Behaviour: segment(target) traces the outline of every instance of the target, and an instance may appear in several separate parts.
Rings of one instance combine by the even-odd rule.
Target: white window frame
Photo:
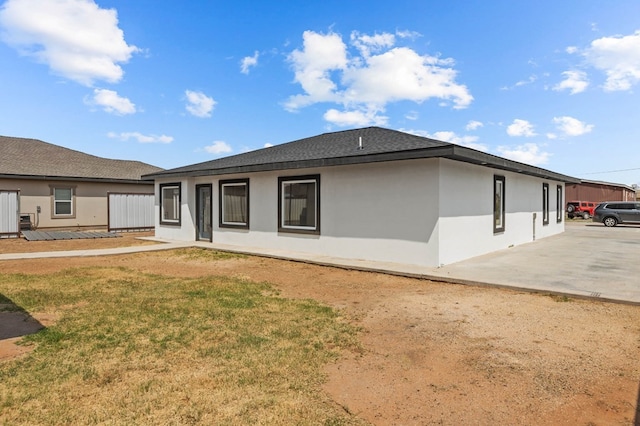
[[[166,184],[160,184],[159,188],[160,194],[160,224],[169,225],[175,225],[179,226],[181,223],[181,183],[168,183]],[[165,218],[165,190],[172,190],[171,199],[173,200],[172,208],[173,218]],[[177,194],[175,191],[177,188]]]
[[[320,175],[310,175],[312,176],[282,177],[279,178],[279,193],[278,230],[282,232],[292,232],[316,234],[320,233]],[[285,202],[286,186],[296,184],[313,184],[315,188],[315,195],[314,216],[315,220],[313,226],[289,225],[285,224],[285,210],[286,204]]]
[[[549,204],[550,199],[549,194],[549,183],[543,183],[542,196],[543,197],[542,202],[543,225],[549,225],[550,221],[550,208]]]
[[[493,211],[494,215],[493,222],[493,226],[494,234],[503,233],[505,232],[506,206],[505,198],[506,190],[506,180],[505,176],[498,175],[494,175],[493,196],[494,204]]]
[[[248,229],[249,227],[249,179],[239,179],[237,180],[220,181],[220,210],[219,227],[225,227],[241,228]],[[244,201],[245,217],[245,222],[239,222],[225,221],[225,189],[232,187],[245,187]]]
[[[75,206],[75,186],[55,185],[50,185],[51,190],[52,208],[51,210],[52,214],[52,218],[56,219],[57,218],[63,219],[74,218],[76,217]],[[57,194],[55,193],[59,190],[68,190],[70,193],[70,199],[60,199],[56,198]],[[58,205],[61,204],[69,205],[69,213],[58,213]]]
[[[556,221],[557,223],[561,223],[564,215],[563,208],[564,204],[563,203],[563,188],[561,185],[557,185],[556,190]]]

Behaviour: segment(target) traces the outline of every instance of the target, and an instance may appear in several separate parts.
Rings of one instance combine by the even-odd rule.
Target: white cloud
[[[291,111],[314,103],[327,101],[338,102],[341,96],[336,91],[337,85],[330,79],[330,72],[336,70],[344,70],[347,66],[347,57],[346,46],[339,35],[333,33],[326,35],[319,34],[312,31],[305,31],[303,35],[304,50],[295,50],[289,55],[289,59],[293,65],[295,76],[294,81],[301,85],[306,94],[293,96],[289,100],[284,106]]]
[[[466,86],[455,84],[456,71],[448,67],[453,61],[426,56],[421,56],[409,48],[397,47],[380,54],[367,58],[365,67],[351,67],[344,72],[343,81],[349,86],[344,95],[344,100],[348,103],[359,103],[381,105],[395,101],[408,100],[420,103],[431,98],[436,98],[444,100],[453,100],[454,108],[465,108],[470,104],[473,98],[468,92]]]
[[[214,99],[208,96],[201,92],[186,90],[185,93],[187,100],[188,104],[186,106],[187,111],[191,114],[197,117],[203,118],[210,117],[213,109],[216,103]]]
[[[371,52],[379,52],[386,48],[389,48],[395,44],[395,35],[388,33],[376,34],[372,36],[364,34],[362,36],[358,31],[353,31],[350,37],[352,45],[358,49],[363,57],[367,57],[370,56]]]
[[[472,120],[468,122],[465,128],[468,131],[472,131],[484,126],[482,122],[476,120]]]
[[[273,144],[269,143],[265,143],[263,147],[266,148],[268,148],[274,146]]]
[[[141,143],[159,143],[166,144],[171,143],[174,139],[173,137],[165,135],[145,135],[141,133],[137,132],[125,132],[121,133],[109,132],[107,136],[111,138],[120,139],[118,140],[127,141],[130,139],[134,139]]]
[[[527,143],[513,148],[504,146],[499,146],[497,149],[500,155],[508,159],[535,166],[542,165],[547,163],[551,155],[550,153],[541,151],[540,147],[534,143]]]
[[[476,136],[460,136],[450,131],[439,131],[432,133],[423,130],[405,129],[398,129],[401,131],[412,134],[445,142],[448,142],[481,151],[486,152],[488,151],[488,147],[483,144],[477,143],[478,137]]]
[[[604,87],[605,91],[611,91],[628,90],[634,85],[640,82],[640,29],[633,34],[625,36],[604,37],[599,39],[594,40],[584,54],[588,62],[597,69],[604,71],[607,77]]]
[[[528,79],[519,81],[515,83],[515,86],[518,87],[523,86],[534,83],[539,78],[535,75],[531,75]]]
[[[446,142],[454,143],[454,144],[474,149],[485,152],[488,151],[488,147],[483,144],[477,143],[478,137],[476,136],[460,136],[453,132],[449,131],[439,131],[429,135],[427,137]]]
[[[397,30],[395,34],[396,34],[397,37],[402,38],[407,38],[413,40],[414,40],[422,36],[419,32],[406,30],[402,31]]]
[[[115,91],[104,89],[94,89],[94,95],[92,100],[87,103],[102,107],[106,112],[118,115],[136,114],[136,106],[127,98],[119,96],[117,92]]]
[[[388,121],[388,117],[384,116],[380,116],[376,110],[363,110],[339,111],[335,109],[330,109],[324,114],[323,118],[330,123],[340,126],[366,126],[371,125],[382,126],[386,125]]]
[[[553,117],[553,123],[557,124],[557,128],[567,136],[579,136],[591,132],[595,125],[588,125],[572,117],[566,116],[561,117]]]
[[[205,147],[204,148],[205,151],[212,154],[219,154],[228,153],[232,152],[232,147],[225,142],[221,141],[214,141],[212,144]]]
[[[552,88],[556,91],[569,90],[572,95],[583,92],[587,88],[589,84],[587,77],[585,72],[581,71],[566,71],[561,74],[566,77],[565,79]]]
[[[370,36],[353,32],[350,39],[353,48],[351,52],[340,35],[334,33],[322,34],[306,30],[303,35],[303,50],[294,50],[289,56],[295,75],[294,81],[301,85],[304,93],[290,97],[284,105],[287,110],[294,111],[312,104],[328,102],[342,105],[343,111],[332,109],[325,114],[325,118],[333,118],[335,123],[362,123],[362,117],[370,118],[365,124],[371,124],[381,121],[386,123],[387,117],[377,117],[378,113],[383,112],[388,103],[407,100],[419,103],[434,98],[453,104],[454,109],[466,108],[474,100],[466,86],[456,83],[457,72],[452,67],[454,63],[452,59],[442,59],[436,56],[421,55],[408,47],[393,47],[397,36],[386,33]]]
[[[241,72],[244,74],[249,74],[249,69],[257,65],[259,56],[259,52],[255,51],[253,56],[248,56],[243,58],[241,62]]]
[[[405,118],[408,120],[414,121],[418,119],[419,117],[419,113],[416,111],[409,111],[405,114]]]
[[[536,135],[533,125],[529,122],[525,120],[519,119],[515,119],[512,124],[507,127],[507,134],[510,136],[518,136],[531,137]]]
[[[93,85],[94,81],[99,80],[115,83],[120,81],[124,73],[119,64],[126,63],[139,48],[125,43],[123,31],[118,27],[117,11],[113,9],[101,9],[93,0],[7,0],[0,10],[0,24],[3,28],[2,38],[4,42],[18,50],[22,55],[34,58],[39,62],[46,64],[54,73],[87,86]]]
[[[532,84],[538,80],[538,76],[536,75],[531,75],[528,79],[524,80],[521,80],[517,82],[511,86],[505,86],[500,88],[500,90],[505,91],[513,90],[514,88]]]

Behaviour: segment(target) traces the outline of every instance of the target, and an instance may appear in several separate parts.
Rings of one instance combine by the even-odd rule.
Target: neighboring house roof
[[[376,127],[364,128],[323,134],[267,148],[196,164],[155,173],[146,177],[161,178],[214,175],[330,166],[437,157],[444,158],[566,182],[579,183],[578,179],[450,143],[393,130]]]
[[[626,189],[630,191],[634,192],[637,190],[632,187],[628,185],[624,184],[608,182],[600,181],[595,181],[591,180],[581,179],[579,183],[584,184],[596,185],[603,186],[608,186],[622,188]]]
[[[143,175],[161,171],[161,168],[137,161],[107,159],[95,156],[34,139],[0,136],[0,178],[77,180],[94,181],[140,182]]]

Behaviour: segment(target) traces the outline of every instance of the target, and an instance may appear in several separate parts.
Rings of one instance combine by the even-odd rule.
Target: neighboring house
[[[636,190],[632,187],[627,185],[615,183],[586,180],[581,180],[577,183],[569,184],[566,185],[566,200],[570,201],[574,200],[579,201],[583,200],[596,202],[613,201],[636,201]]]
[[[6,209],[8,205],[17,202],[17,208],[21,217],[29,220],[31,226],[40,228],[63,228],[108,227],[108,193],[121,193],[146,194],[153,193],[153,180],[141,180],[142,175],[163,170],[157,167],[137,161],[116,160],[97,157],[38,140],[21,138],[0,136],[0,202],[0,215],[6,218],[10,216]],[[2,222],[0,228],[14,225]]]
[[[155,173],[147,176],[155,179],[157,210],[155,237],[187,241],[198,240],[231,245],[329,256],[430,266],[443,265],[564,232],[564,184],[579,181],[567,176],[456,145],[383,128],[371,127],[325,134],[224,158]]]

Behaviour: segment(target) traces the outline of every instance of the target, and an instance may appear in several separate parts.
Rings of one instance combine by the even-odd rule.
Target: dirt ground
[[[284,297],[314,299],[340,310],[346,318],[361,329],[362,353],[348,353],[327,368],[326,392],[341,409],[377,425],[473,424],[598,425],[640,425],[638,410],[640,385],[640,307],[497,289],[464,286],[255,257],[207,262],[195,259],[179,263],[166,261],[166,253],[161,251],[119,256],[0,261],[1,272],[45,273],[80,266],[123,266],[145,272],[182,276],[229,275],[273,283]],[[115,240],[57,241],[53,250],[99,248]],[[20,354],[12,343],[20,337],[3,338],[0,334],[0,361]],[[0,240],[0,253],[24,251],[32,242]],[[132,233],[117,240],[120,245],[142,244]],[[34,318],[46,326],[56,320],[31,313]],[[37,251],[48,250],[47,242],[39,242]]]

